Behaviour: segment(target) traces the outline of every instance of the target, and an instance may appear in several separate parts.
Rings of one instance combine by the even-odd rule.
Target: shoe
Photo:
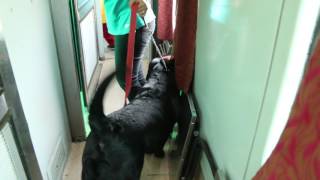
[[[115,46],[113,45],[108,45],[107,47],[112,50],[114,50]]]

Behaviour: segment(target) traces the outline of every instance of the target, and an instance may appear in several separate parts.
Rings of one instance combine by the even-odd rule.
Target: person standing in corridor
[[[142,67],[142,60],[146,47],[150,41],[153,35],[155,27],[155,16],[153,12],[150,4],[148,0],[104,0],[104,5],[106,12],[107,20],[108,18],[107,24],[109,33],[113,35],[115,39],[115,54],[116,74],[117,80],[122,89],[125,89],[125,75],[127,51],[128,38],[128,34],[130,29],[130,23],[131,7],[133,3],[138,3],[137,24],[136,35],[135,39],[136,39],[134,50],[134,54],[132,74],[132,86],[131,91],[129,96],[129,100],[133,99],[136,94],[139,90],[146,82],[143,72]]]

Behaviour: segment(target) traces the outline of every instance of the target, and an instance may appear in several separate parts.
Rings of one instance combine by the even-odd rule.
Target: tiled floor
[[[82,165],[81,163],[82,155],[85,143],[73,143],[71,147],[71,151],[63,176],[63,180],[81,180],[81,175]]]
[[[172,155],[172,152],[175,148],[174,144],[170,139],[165,147],[166,156],[162,159],[157,158],[152,155],[146,155],[145,158],[144,166],[141,177],[141,180],[175,180],[178,169],[178,158]],[[82,154],[85,143],[73,143],[70,156],[64,172],[63,180],[81,180],[81,162]],[[124,93],[114,78],[111,85],[107,90],[104,99],[104,110],[105,114],[107,114],[121,108],[123,105],[124,97]],[[106,56],[110,57],[101,63],[103,63],[103,67],[100,79],[100,83],[108,74],[113,71],[115,67],[113,58],[112,57],[112,53]],[[149,62],[145,61],[144,66],[144,71],[148,70],[147,69],[148,63]]]
[[[154,157],[156,156],[150,155],[146,155],[145,158],[144,167],[142,173],[141,180],[177,180],[178,162],[178,157],[174,155],[173,150],[174,152],[175,148],[174,143],[169,140],[166,145],[165,148],[166,155],[165,158],[161,159]]]

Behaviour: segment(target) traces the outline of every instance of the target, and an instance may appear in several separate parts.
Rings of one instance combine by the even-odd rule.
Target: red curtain
[[[157,30],[157,38],[161,40],[173,40],[173,34],[172,15],[172,7],[173,1],[171,0],[158,0],[158,5]]]
[[[184,91],[188,92],[193,79],[194,69],[195,54],[195,50],[196,32],[197,20],[198,0],[178,0],[177,5],[177,19],[175,32],[174,37],[174,57],[176,61],[176,78],[178,87]]]
[[[103,23],[102,27],[103,25],[103,33],[104,39],[108,42],[109,46],[110,47],[114,47],[115,44],[113,35],[112,35],[108,33],[108,29],[106,23]]]
[[[304,77],[294,104],[292,110],[289,120],[277,146],[264,166],[259,170],[254,179],[258,180],[262,179],[273,180],[319,180],[320,178],[320,42],[319,40],[311,58],[308,63]]]

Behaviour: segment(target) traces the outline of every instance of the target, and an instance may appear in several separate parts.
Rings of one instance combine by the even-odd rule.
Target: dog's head
[[[166,72],[168,74],[174,74],[174,70],[175,66],[174,60],[169,60],[165,61],[160,59],[161,58],[155,58],[150,62],[148,70],[147,79],[153,74],[162,72]]]
[[[150,69],[154,71],[163,71],[167,70],[172,71],[174,70],[174,60],[161,60],[161,58],[155,58],[150,62],[149,66],[149,70]]]

